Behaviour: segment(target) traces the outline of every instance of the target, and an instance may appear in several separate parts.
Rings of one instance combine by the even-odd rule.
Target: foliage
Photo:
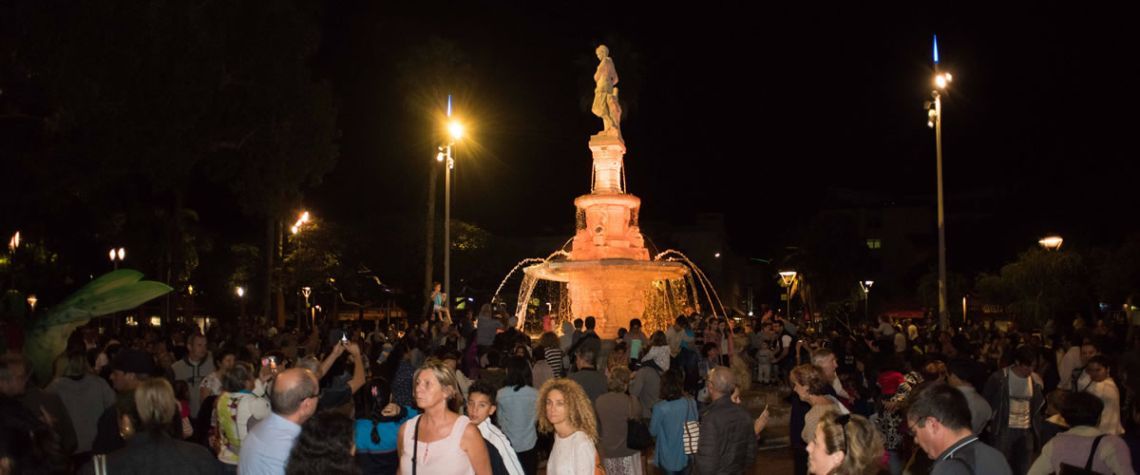
[[[1020,254],[1017,260],[1003,266],[998,274],[980,274],[975,283],[976,293],[987,302],[1004,305],[1011,316],[1023,323],[1039,326],[1049,319],[1070,315],[1087,307],[1091,297],[1090,272],[1081,254],[1071,251],[1050,251],[1034,248]]]
[[[123,310],[134,308],[148,301],[166,294],[173,289],[159,282],[141,280],[143,274],[134,270],[120,269],[96,278],[57,304],[49,308],[35,320],[27,331],[27,340],[24,349],[40,381],[50,380],[52,363],[64,351],[69,335],[77,328],[87,323],[90,319]]]
[[[952,272],[947,272],[947,305],[948,315],[962,321],[961,302],[963,297],[970,291],[971,281],[964,275]],[[939,308],[938,274],[936,268],[922,276],[919,280],[916,290],[919,300],[924,308],[931,310],[931,314],[937,316]]]
[[[789,257],[787,264],[795,268],[810,285],[814,299],[825,304],[849,299],[853,290],[857,288],[857,282],[866,279],[870,261],[870,255],[858,231],[855,219],[850,215],[843,213],[820,213],[803,231],[799,240],[800,246],[796,253]]]

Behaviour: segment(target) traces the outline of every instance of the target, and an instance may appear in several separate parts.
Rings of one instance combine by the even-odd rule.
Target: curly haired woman
[[[595,445],[599,441],[595,415],[590,399],[579,384],[567,378],[559,378],[548,381],[540,388],[536,413],[540,431],[544,433],[554,433],[554,444],[547,462],[547,473],[551,475],[593,475],[598,464],[598,455]]]

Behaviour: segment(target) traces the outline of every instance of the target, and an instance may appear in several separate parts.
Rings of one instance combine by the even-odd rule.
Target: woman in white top
[[[400,455],[400,473],[406,475],[414,473],[440,475],[491,475],[490,460],[481,434],[467,417],[458,414],[462,401],[454,373],[439,360],[429,359],[414,374],[414,396],[416,404],[423,409],[423,413],[407,421],[400,427],[398,437],[398,451]]]
[[[805,422],[801,435],[804,441],[811,441],[815,439],[815,434],[818,423],[826,413],[848,414],[849,412],[839,401],[826,393],[831,384],[820,367],[809,364],[804,364],[793,368],[789,378],[795,392],[801,400],[809,404],[811,408],[805,415]]]
[[[1120,403],[1120,393],[1116,384],[1109,374],[1110,368],[1108,358],[1100,354],[1089,359],[1085,370],[1091,381],[1084,387],[1080,389],[1098,397],[1104,405],[1099,422],[1098,427],[1102,432],[1109,434],[1120,435],[1125,432],[1121,422]]]
[[[600,465],[597,451],[595,445],[598,440],[595,414],[590,399],[579,384],[567,378],[550,379],[540,388],[536,413],[540,431],[544,433],[554,432],[554,444],[547,462],[546,473],[550,475],[594,475],[596,467]]]

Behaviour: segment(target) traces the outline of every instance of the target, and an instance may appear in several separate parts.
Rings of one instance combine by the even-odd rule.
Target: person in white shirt
[[[470,424],[476,427],[484,439],[496,450],[507,472],[511,475],[524,475],[523,470],[517,455],[508,438],[500,429],[491,422],[491,417],[497,411],[496,392],[492,386],[485,382],[476,382],[471,386],[466,405]]]
[[[972,382],[976,380],[977,366],[973,361],[957,359],[951,360],[947,367],[947,383],[959,390],[966,398],[971,414],[971,429],[976,434],[981,434],[992,416],[993,411],[988,401],[977,391]]]
[[[1088,385],[1090,381],[1090,375],[1085,370],[1092,358],[1101,354],[1100,347],[1096,342],[1090,339],[1085,339],[1080,348],[1080,366],[1074,369],[1071,374],[1072,380],[1072,390],[1077,391],[1083,391]]]
[[[1089,377],[1089,383],[1079,389],[1080,391],[1087,392],[1098,397],[1104,405],[1098,425],[1099,430],[1105,433],[1119,435],[1125,433],[1121,422],[1120,403],[1120,393],[1116,384],[1109,374],[1109,362],[1106,356],[1098,355],[1089,359],[1085,372]]]
[[[1057,387],[1064,389],[1071,389],[1073,385],[1072,375],[1077,367],[1084,367],[1080,357],[1081,353],[1081,345],[1073,344],[1073,335],[1066,333],[1062,340],[1062,351],[1058,352],[1058,358],[1057,367],[1060,380]]]
[[[540,388],[539,392],[537,413],[539,430],[544,433],[554,433],[554,443],[547,461],[547,473],[551,475],[593,475],[601,464],[596,447],[598,436],[596,416],[589,398],[579,384],[567,378],[557,378],[548,381]]]

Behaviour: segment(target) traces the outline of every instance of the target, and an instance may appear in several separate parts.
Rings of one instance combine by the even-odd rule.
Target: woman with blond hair
[[[536,413],[540,431],[544,433],[554,433],[554,443],[547,462],[547,475],[593,475],[598,464],[598,453],[595,445],[598,440],[595,414],[590,399],[579,384],[567,378],[559,378],[548,381],[540,388]]]
[[[804,417],[805,424],[801,434],[803,440],[807,442],[813,439],[816,425],[828,412],[835,412],[841,414],[848,414],[849,412],[835,397],[828,394],[831,383],[820,367],[809,364],[805,364],[794,367],[789,377],[793,390],[801,400],[812,406]]]
[[[125,447],[105,456],[97,456],[79,473],[153,473],[176,474],[222,474],[222,464],[204,447],[171,437],[172,422],[177,414],[179,405],[171,385],[165,378],[149,378],[140,382],[133,394],[134,406],[131,410],[122,412],[119,420],[120,432],[128,439]]]
[[[829,413],[814,427],[813,436],[807,444],[808,460],[808,469],[812,475],[868,475],[877,474],[883,471],[881,461],[884,448],[882,436],[866,418],[857,415]]]
[[[400,458],[400,473],[407,475],[415,473],[449,475],[470,474],[491,475],[490,459],[481,434],[470,422],[468,418],[457,413],[463,403],[454,372],[438,360],[430,358],[414,374],[414,398],[423,413],[407,421],[400,427],[397,441]]]

